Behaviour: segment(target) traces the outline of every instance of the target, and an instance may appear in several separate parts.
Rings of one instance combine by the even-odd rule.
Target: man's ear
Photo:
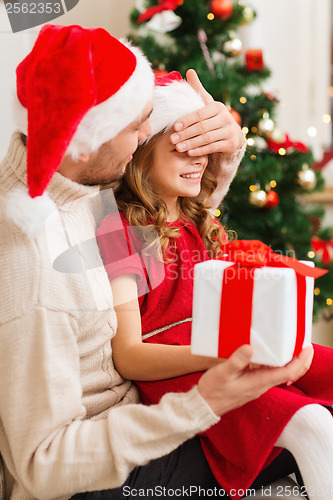
[[[82,153],[79,156],[79,160],[82,162],[86,163],[88,162],[90,158],[90,154]]]

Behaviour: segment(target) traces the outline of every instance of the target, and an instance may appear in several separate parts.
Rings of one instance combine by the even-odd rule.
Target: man
[[[167,394],[158,405],[150,407],[139,405],[136,391],[130,382],[122,379],[112,365],[111,340],[117,325],[107,275],[102,267],[87,268],[83,259],[79,272],[74,266],[67,272],[56,271],[55,258],[67,249],[78,249],[76,256],[83,257],[79,246],[94,236],[99,207],[99,186],[121,176],[138,143],[150,133],[149,119],[153,78],[149,65],[140,52],[119,42],[102,29],[85,30],[79,27],[44,26],[32,51],[17,68],[17,95],[23,112],[27,113],[20,127],[24,133],[15,132],[0,169],[1,203],[0,207],[2,286],[0,313],[1,360],[0,365],[0,449],[3,465],[2,491],[5,498],[68,498],[78,493],[95,492],[106,498],[120,498],[137,495],[130,488],[164,486],[171,488],[189,486],[218,487],[210,473],[195,435],[217,422],[220,415],[257,397],[272,386],[300,377],[311,363],[311,350],[306,350],[285,368],[249,370],[251,347],[244,346],[234,353],[228,361],[206,372],[196,387],[186,394]],[[208,106],[176,123],[173,141],[193,155],[213,151],[221,156],[220,177],[228,186],[240,160],[244,140],[240,131],[223,106],[214,102],[205,94]],[[204,92],[193,73],[188,76],[199,91]],[[125,482],[126,489],[116,489]]]

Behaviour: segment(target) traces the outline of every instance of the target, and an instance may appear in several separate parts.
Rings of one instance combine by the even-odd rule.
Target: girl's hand
[[[214,101],[212,97],[203,87],[195,71],[191,68],[186,75],[188,83],[202,96],[206,106],[198,110],[187,115],[176,122],[173,127],[175,131],[170,137],[171,142],[176,145],[176,149],[181,152],[186,152],[191,156],[197,156],[215,153],[224,153],[231,154],[243,147],[245,141],[244,136],[239,126],[225,106],[222,102]]]

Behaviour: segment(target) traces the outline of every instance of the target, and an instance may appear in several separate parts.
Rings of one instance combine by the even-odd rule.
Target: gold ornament
[[[315,173],[307,164],[303,164],[302,170],[300,170],[297,175],[298,177],[298,183],[303,189],[307,190],[311,190],[316,186],[316,182],[317,182]]]
[[[260,208],[265,206],[267,199],[267,195],[265,191],[263,190],[257,190],[255,191],[251,191],[249,197],[249,203],[253,205]]]
[[[241,24],[249,24],[254,18],[254,10],[249,6],[245,6],[244,10],[243,8],[242,19]]]
[[[234,38],[227,41],[223,44],[223,52],[227,55],[231,57],[234,57],[240,54],[242,49],[242,44],[241,40],[237,38]]]
[[[270,139],[274,141],[274,142],[281,143],[285,140],[285,135],[280,128],[276,127],[275,126],[270,137]]]

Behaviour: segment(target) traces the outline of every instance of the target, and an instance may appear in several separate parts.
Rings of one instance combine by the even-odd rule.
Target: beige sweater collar
[[[55,173],[48,187],[47,192],[51,199],[55,202],[57,206],[66,209],[66,205],[72,205],[73,203],[86,198],[94,197],[99,191],[99,186],[87,186],[74,182],[58,173]],[[27,187],[26,158],[27,154],[26,147],[22,141],[21,134],[19,131],[13,133],[7,154],[2,163],[2,169],[4,174],[10,176],[15,176]]]

